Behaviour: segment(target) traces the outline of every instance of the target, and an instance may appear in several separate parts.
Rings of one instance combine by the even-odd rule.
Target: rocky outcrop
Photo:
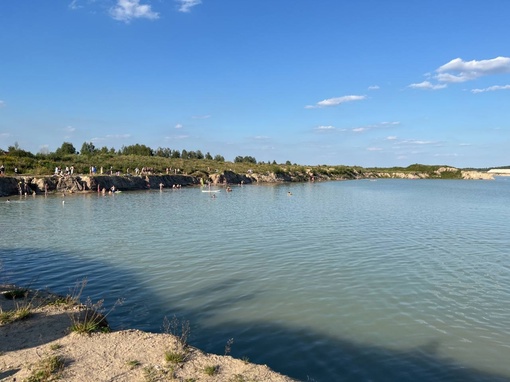
[[[145,176],[67,176],[63,177],[59,176],[33,177],[0,177],[0,196],[7,196],[21,194],[40,194],[56,192],[74,192],[110,190],[113,187],[118,190],[124,191],[141,190],[154,188],[158,190],[161,184],[164,187],[170,187],[179,186],[184,187],[199,184],[199,180],[195,177],[183,175],[149,175]]]
[[[494,175],[486,172],[474,171],[462,171],[462,179],[471,180],[495,180]]]
[[[231,171],[226,171],[222,174],[216,173],[209,175],[209,180],[214,184],[250,184],[256,180],[252,177],[247,175],[242,174],[238,174]]]
[[[334,168],[319,172],[308,169],[301,172],[292,172],[288,171],[274,172],[239,174],[227,170],[223,173],[203,174],[199,176],[185,175],[155,175],[133,176],[129,175],[119,176],[100,175],[96,176],[36,176],[0,177],[0,197],[21,194],[43,194],[47,192],[76,192],[109,190],[113,187],[121,191],[142,190],[147,189],[172,188],[177,186],[184,187],[199,185],[201,178],[214,184],[240,184],[299,182],[337,180],[383,178],[415,179],[442,178],[454,178],[491,180],[495,178],[491,173],[475,171],[462,171],[453,167],[442,167],[431,173],[421,172],[366,172],[362,170],[346,169],[337,173]]]

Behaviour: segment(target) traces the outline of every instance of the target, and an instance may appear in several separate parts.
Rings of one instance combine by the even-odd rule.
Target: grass
[[[119,305],[122,304],[122,300],[118,300],[108,311],[105,311],[103,299],[94,302],[88,297],[84,303],[79,303],[82,294],[87,282],[86,280],[82,280],[81,282],[77,283],[72,293],[63,300],[68,302],[67,303],[75,305],[75,310],[70,315],[72,323],[70,330],[80,334],[87,334],[95,332],[109,332],[110,330],[106,317]]]
[[[131,361],[127,361],[127,365],[130,369],[134,369],[140,366],[141,364],[141,362],[137,360],[129,360]]]
[[[0,324],[6,324],[25,319],[29,317],[32,313],[33,309],[31,303],[24,303],[22,304],[17,304],[16,308],[12,310],[4,311],[0,308]]]
[[[42,382],[51,381],[57,379],[60,375],[64,368],[65,364],[65,359],[61,356],[56,355],[54,356],[49,356],[41,360],[37,366],[36,370],[33,370],[26,382]]]
[[[211,366],[206,366],[204,369],[204,373],[209,376],[213,376],[217,374],[219,370],[219,367],[216,365],[209,365]]]
[[[174,315],[170,321],[167,317],[164,317],[163,324],[163,329],[164,333],[169,334],[175,336],[179,344],[182,348],[186,348],[189,344],[187,343],[191,330],[189,321],[185,320],[180,320]]]
[[[8,299],[12,300],[26,298],[28,295],[29,290],[25,288],[17,288],[10,290],[3,293],[3,296]]]
[[[186,360],[186,352],[184,351],[171,351],[169,350],[164,352],[165,360],[166,362],[174,364],[180,364],[185,362]]]
[[[188,354],[188,340],[190,333],[190,326],[189,321],[179,319],[174,315],[170,321],[166,316],[163,322],[163,329],[166,334],[170,334],[174,336],[176,340],[176,343],[173,347],[173,349],[165,351],[164,356],[166,362],[176,365],[186,362]]]
[[[54,343],[56,344],[52,344],[50,347],[50,350],[55,351],[60,349],[64,346],[58,343]]]

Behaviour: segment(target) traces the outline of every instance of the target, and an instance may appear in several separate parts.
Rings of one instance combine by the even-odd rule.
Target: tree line
[[[184,159],[213,160],[219,162],[225,162],[225,158],[218,154],[213,157],[209,152],[203,154],[201,150],[188,150],[184,149],[180,150],[158,147],[157,149],[153,149],[143,144],[138,144],[123,146],[118,150],[106,147],[98,148],[91,142],[84,142],[79,151],[69,142],[63,142],[63,144],[53,152],[42,152],[35,154],[21,149],[17,143],[8,147],[7,151],[0,149],[0,154],[21,158],[38,158],[45,157],[58,160],[68,155],[81,155],[89,157],[102,154],[117,155],[131,155],[177,159]],[[256,158],[249,156],[236,156],[233,163],[248,163],[257,164]]]

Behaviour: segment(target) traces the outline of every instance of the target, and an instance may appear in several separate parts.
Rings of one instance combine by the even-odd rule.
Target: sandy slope
[[[266,366],[252,364],[226,356],[221,356],[204,353],[197,349],[188,346],[184,362],[177,364],[165,361],[165,351],[179,351],[179,343],[174,335],[148,333],[136,330],[127,330],[108,333],[96,333],[89,335],[70,333],[69,328],[72,324],[70,307],[61,305],[46,305],[42,302],[48,298],[39,293],[28,299],[35,308],[30,316],[22,320],[0,325],[0,381],[24,381],[35,371],[39,370],[41,361],[56,355],[60,356],[66,361],[59,377],[63,381],[97,382],[104,381],[250,381],[292,381],[292,379],[274,372]],[[0,294],[0,312],[16,308],[16,303]],[[216,372],[213,376],[206,374],[206,367],[216,367]],[[0,286],[0,293],[7,289]]]

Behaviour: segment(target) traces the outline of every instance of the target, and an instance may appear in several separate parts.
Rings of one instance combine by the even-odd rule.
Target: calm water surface
[[[110,196],[86,195],[55,196],[0,199],[0,279],[68,294],[77,280],[88,279],[86,295],[94,299],[104,298],[110,306],[119,298],[126,300],[108,316],[115,329],[134,328],[161,332],[164,316],[189,320],[192,327],[190,343],[207,351],[223,354],[228,339],[234,338],[231,355],[266,364],[280,372],[305,381],[431,381],[510,381],[510,178],[493,181],[430,181],[388,180],[235,187],[233,193],[219,192],[214,199],[210,194],[191,189],[122,193]]]

